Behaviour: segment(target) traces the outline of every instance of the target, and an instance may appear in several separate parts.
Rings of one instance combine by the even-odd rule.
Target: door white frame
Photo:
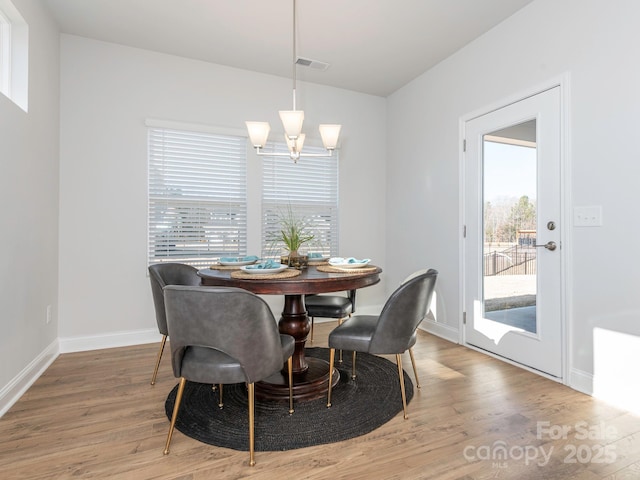
[[[566,73],[524,91],[506,97],[491,104],[462,116],[459,121],[459,238],[459,256],[460,260],[459,283],[460,294],[458,309],[458,342],[468,348],[480,351],[488,355],[563,384],[568,384],[572,367],[570,354],[573,350],[572,335],[572,327],[573,319],[568,295],[572,290],[572,280],[569,267],[572,263],[572,241],[571,190],[569,128],[569,101],[570,97],[569,74]],[[561,245],[562,249],[561,264],[561,304],[562,332],[561,353],[563,369],[561,378],[557,378],[490,352],[485,351],[466,343],[464,336],[464,302],[466,297],[465,284],[465,274],[466,268],[464,251],[465,219],[465,180],[464,143],[465,123],[473,119],[555,87],[560,87],[560,177],[561,193],[560,220],[565,227],[561,230]]]

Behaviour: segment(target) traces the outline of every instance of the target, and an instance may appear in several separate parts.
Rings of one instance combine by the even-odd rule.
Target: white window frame
[[[246,135],[233,131],[179,123],[148,119],[146,123],[148,130],[148,226],[147,231],[148,263],[171,262],[186,263],[200,268],[209,266],[220,257],[236,257],[246,255],[247,247],[247,170]]]
[[[28,33],[28,25],[10,0],[0,0],[0,92],[10,99],[18,106],[26,112],[28,111],[28,66],[29,62]]]
[[[11,48],[11,24],[6,16],[0,8],[0,91],[8,97],[10,96]]]
[[[319,253],[325,256],[337,256],[339,251],[338,151],[334,151],[333,157],[301,157],[296,163],[288,157],[274,156],[263,156],[262,195],[262,257],[267,258],[278,258],[284,251],[284,245],[276,240],[280,228],[279,217],[287,214],[289,207],[295,216],[309,222],[314,239],[302,247],[300,253]],[[287,152],[286,145],[282,143],[270,143],[265,147],[264,152]],[[305,152],[315,154],[327,153],[323,148],[305,145]]]

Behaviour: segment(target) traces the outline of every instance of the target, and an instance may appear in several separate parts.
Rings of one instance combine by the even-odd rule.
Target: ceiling
[[[328,63],[330,67],[324,71],[302,66],[297,67],[297,79],[380,96],[389,95],[534,0],[298,0],[297,5],[297,56]],[[268,74],[291,78],[293,61],[293,0],[42,0],[59,23],[62,32]]]

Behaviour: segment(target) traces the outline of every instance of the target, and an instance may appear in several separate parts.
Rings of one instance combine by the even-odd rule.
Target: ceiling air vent
[[[297,57],[296,64],[297,65],[303,66],[323,71],[329,68],[329,64],[324,62],[319,61],[305,58],[301,57]]]

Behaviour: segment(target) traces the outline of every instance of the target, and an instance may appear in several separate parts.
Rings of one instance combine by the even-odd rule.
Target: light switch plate
[[[574,207],[574,226],[579,227],[595,227],[602,226],[602,206],[581,206],[579,207]]]

